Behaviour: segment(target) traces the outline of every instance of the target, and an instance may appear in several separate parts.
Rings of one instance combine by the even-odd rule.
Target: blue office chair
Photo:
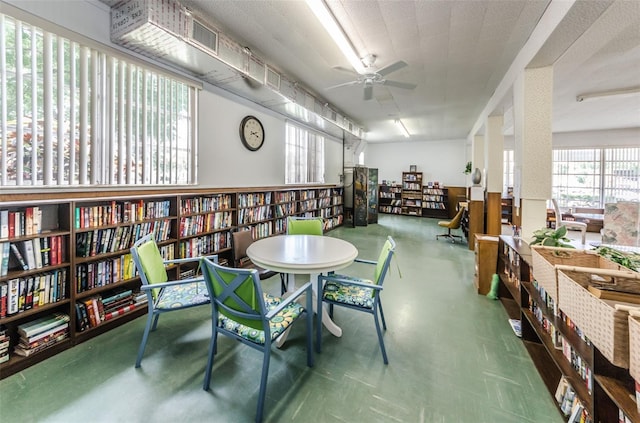
[[[137,355],[135,367],[140,367],[142,359],[150,332],[156,330],[160,314],[207,304],[210,302],[209,295],[202,276],[194,278],[178,280],[169,280],[165,267],[170,264],[187,263],[193,263],[200,264],[202,257],[168,260],[163,260],[152,233],[138,240],[131,249],[133,260],[142,282],[141,290],[147,294],[148,314],[142,340]],[[209,257],[217,262],[217,256],[209,256]]]
[[[263,293],[257,270],[250,269],[225,268],[205,258],[203,272],[211,299],[212,311],[212,337],[210,343],[208,359],[204,380],[203,389],[209,390],[214,359],[217,349],[217,335],[221,334],[237,340],[263,353],[263,362],[256,416],[256,422],[262,421],[272,343],[292,324],[306,313],[307,363],[309,367],[313,367],[312,342],[312,286],[309,281],[285,299]],[[306,307],[303,307],[294,300],[306,293]]]
[[[320,275],[318,279],[324,283],[322,295],[318,295],[317,310],[321,310],[322,302],[329,303],[329,314],[333,318],[333,306],[336,305],[368,313],[373,315],[384,363],[388,365],[388,360],[378,317],[379,312],[383,327],[386,331],[386,325],[380,295],[383,288],[383,283],[396,247],[394,240],[389,236],[383,245],[377,261],[356,259],[355,262],[375,265],[373,280],[364,279],[345,275],[341,275],[333,273],[326,276]],[[321,313],[319,313],[319,324],[321,324]]]

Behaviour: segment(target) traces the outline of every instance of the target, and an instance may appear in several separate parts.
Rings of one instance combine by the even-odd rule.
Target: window
[[[285,180],[285,184],[324,183],[324,137],[303,127],[286,122],[286,146],[285,157],[286,163]]]
[[[502,191],[505,195],[513,191],[514,183],[514,150],[505,150],[503,153],[503,191]]]
[[[0,132],[0,186],[121,185],[154,184],[190,184],[195,182],[195,106],[199,87],[154,69],[46,31],[5,15],[0,15],[0,79],[1,85]]]
[[[604,204],[619,201],[638,201],[640,197],[640,148],[631,147],[626,148],[584,149],[557,149],[553,151],[553,171],[552,194],[561,207],[604,207]]]
[[[558,200],[558,205],[564,208],[583,207],[603,208],[605,204],[621,201],[640,201],[640,148],[633,147],[611,148],[553,149],[552,197]],[[507,187],[513,187],[513,150],[505,150],[503,158],[505,192]]]

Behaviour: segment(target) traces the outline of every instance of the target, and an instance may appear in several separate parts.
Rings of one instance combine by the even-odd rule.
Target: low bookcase
[[[136,273],[129,250],[136,241],[147,234],[153,233],[163,256],[168,259],[217,254],[223,264],[231,259],[230,234],[234,229],[249,228],[256,238],[286,233],[286,216],[322,217],[327,231],[339,226],[343,223],[343,187],[331,185],[311,186],[297,186],[210,189],[188,188],[179,191],[167,190],[82,191],[3,195],[0,212],[0,379],[9,376],[64,350],[143,315],[147,312],[147,305],[138,294],[141,282]],[[52,316],[68,316],[68,324],[48,329],[30,337],[20,334],[23,328],[47,319]],[[191,277],[196,269],[192,264],[170,266],[167,270],[172,278]],[[14,353],[15,348],[22,343],[20,348],[28,351],[22,355]]]
[[[556,402],[560,413],[568,419],[566,403],[567,395],[576,398],[585,413],[595,422],[617,422],[621,412],[632,422],[640,422],[640,418],[634,398],[634,382],[627,369],[613,365],[587,338],[569,315],[559,308],[556,295],[548,292],[534,279],[532,253],[527,243],[519,239],[503,235],[499,237],[497,272],[500,278],[499,296],[509,318],[520,321],[522,340],[545,385]]]

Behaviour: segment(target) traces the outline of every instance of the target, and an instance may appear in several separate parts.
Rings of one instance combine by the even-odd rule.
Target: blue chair
[[[162,313],[185,309],[210,303],[209,294],[202,276],[194,278],[178,280],[169,280],[165,267],[170,264],[187,263],[191,262],[199,265],[202,258],[193,258],[169,260],[163,260],[152,233],[137,241],[131,249],[134,263],[142,282],[141,290],[147,294],[148,312],[146,324],[141,343],[137,355],[135,367],[140,367],[142,359],[150,332],[156,330],[159,317]],[[217,255],[209,257],[217,261]]]
[[[312,342],[312,285],[309,281],[285,299],[263,293],[257,270],[250,269],[226,268],[206,259],[203,262],[203,272],[212,302],[212,337],[210,342],[208,359],[203,386],[204,391],[209,389],[214,359],[217,349],[217,335],[221,334],[237,340],[263,353],[263,362],[256,416],[256,422],[262,421],[272,343],[292,324],[306,313],[307,366],[313,367]],[[294,300],[306,293],[306,307],[303,307]]]
[[[330,305],[329,314],[333,318],[333,306],[336,305],[372,314],[374,319],[384,363],[388,365],[388,360],[378,316],[379,312],[383,327],[386,331],[386,325],[380,295],[383,288],[383,283],[396,247],[394,240],[389,236],[383,246],[377,261],[356,259],[355,262],[375,265],[373,280],[359,278],[332,273],[326,276],[320,275],[319,280],[324,284],[322,295],[318,295],[317,309],[320,310],[324,301]],[[319,317],[319,324],[321,324],[321,317],[322,313],[318,313]]]

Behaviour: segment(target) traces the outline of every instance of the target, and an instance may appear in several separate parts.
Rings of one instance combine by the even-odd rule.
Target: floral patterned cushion
[[[270,320],[271,341],[275,339],[281,334],[304,312],[304,308],[300,304],[293,302],[286,307]],[[235,333],[248,340],[257,344],[265,344],[265,335],[264,331],[252,328],[241,324],[219,313],[218,322],[218,326]],[[282,302],[282,298],[263,293],[267,313],[278,306]]]
[[[194,282],[188,284],[165,287],[161,292],[155,306],[158,309],[173,309],[206,304],[210,303],[210,300],[207,288],[204,282]]]
[[[334,302],[347,304],[369,309],[373,308],[373,298],[374,290],[370,288],[346,284],[334,281],[327,281],[324,287],[323,294],[323,298]],[[371,280],[362,279],[344,275],[334,275],[337,277],[343,279],[355,280],[356,281],[373,284]]]

